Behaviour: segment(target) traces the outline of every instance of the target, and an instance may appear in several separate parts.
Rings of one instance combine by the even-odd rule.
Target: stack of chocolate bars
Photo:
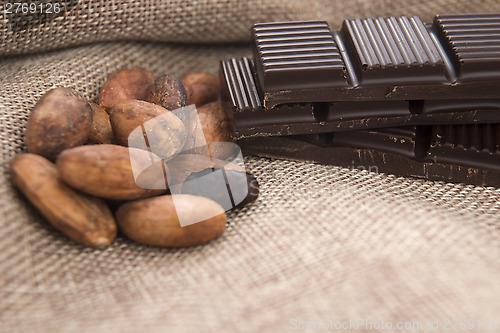
[[[314,21],[262,23],[253,26],[254,58],[230,59],[221,61],[221,82],[224,107],[234,114],[235,135],[244,152],[270,157],[312,161],[408,176],[489,186],[500,186],[500,14],[437,15],[432,24],[423,23],[419,17],[411,17],[344,20],[341,31],[332,31],[326,22]]]

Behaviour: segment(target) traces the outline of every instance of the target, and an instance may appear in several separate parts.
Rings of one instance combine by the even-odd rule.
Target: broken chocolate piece
[[[283,137],[266,137],[245,139],[238,142],[243,152],[265,157],[318,162],[324,164],[330,164],[376,172],[391,173],[396,175],[464,183],[486,186],[500,186],[500,124],[482,124],[480,125],[461,125],[413,126],[372,130],[366,130]]]

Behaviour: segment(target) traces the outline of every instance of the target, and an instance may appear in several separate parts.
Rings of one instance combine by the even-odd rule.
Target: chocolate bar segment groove
[[[458,182],[487,186],[500,186],[500,124],[482,124],[480,125],[438,126],[416,126],[354,131],[283,137],[265,137],[240,140],[239,144],[244,152],[266,157],[311,161],[367,170],[428,179]]]
[[[337,131],[411,125],[500,123],[500,15],[484,14],[438,15],[432,25],[426,25],[417,17],[388,18],[345,20],[341,31],[330,31],[326,23],[314,21],[266,23],[254,25],[255,62],[245,58],[222,61],[222,93],[226,97],[224,105],[234,112],[236,137],[270,136],[321,133]]]
[[[500,85],[499,41],[500,37],[500,14],[469,14],[465,15],[441,15],[435,18],[433,25],[425,24],[417,17],[383,18],[345,21],[341,31],[330,31],[326,22],[313,21],[268,23],[258,24],[253,28],[254,43],[256,86],[265,108],[270,109],[279,104],[370,100],[474,99],[480,95],[485,98],[500,98],[500,92],[496,85]]]
[[[253,26],[253,31],[256,60],[260,62],[257,67],[257,74],[261,89],[268,90],[292,89],[305,87],[309,89],[328,86],[348,86],[345,76],[345,67],[341,55],[327,23],[320,21],[306,21],[304,22],[292,22],[257,24]]]
[[[255,81],[253,77],[254,71],[250,60],[243,58],[222,61],[222,94],[225,107],[229,112],[233,112],[236,138],[243,138],[257,136],[271,136],[322,133],[345,130],[390,127],[406,125],[456,124],[500,122],[500,99],[444,100],[409,100],[325,102],[319,103],[292,103],[282,104],[270,109],[266,109],[259,100],[260,96],[254,85]]]
[[[256,110],[262,107],[261,100],[256,88],[249,60],[246,58],[241,59],[232,59],[229,61],[224,61],[221,63],[224,81],[223,86],[230,88],[225,92],[231,100],[231,102],[239,111],[252,110]]]
[[[481,169],[488,169],[495,170],[500,172],[500,124],[482,124],[480,125],[442,126],[434,126],[432,132],[432,139],[430,147],[430,155],[428,159],[438,163],[447,163],[461,165],[465,165]]]
[[[376,131],[361,130],[359,131],[350,131],[334,133],[331,137],[331,142],[328,146],[348,147],[362,149],[370,149],[399,154],[414,159],[420,159],[426,156],[428,152],[430,143],[430,126],[409,126],[407,127],[401,127],[380,129]]]
[[[443,59],[429,32],[419,17],[408,18],[404,16],[397,19],[393,17],[387,19],[379,18],[375,20],[370,18],[363,20],[358,19],[352,20],[345,20],[341,31],[343,38],[351,51],[350,56],[354,58],[353,63],[356,67],[356,71],[361,85],[390,83],[395,84],[438,83],[445,83],[449,81]]]
[[[468,82],[500,79],[500,14],[456,14],[454,15],[439,15],[434,18],[433,29],[448,52],[453,57],[456,68],[458,72],[458,82]]]

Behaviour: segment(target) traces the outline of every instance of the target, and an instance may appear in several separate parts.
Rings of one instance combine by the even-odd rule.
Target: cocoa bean
[[[161,76],[152,83],[154,84],[149,87],[146,99],[147,101],[161,106],[171,111],[178,109],[187,105],[187,96],[186,91],[180,80],[176,77],[172,75],[167,75]]]
[[[57,160],[57,168],[63,181],[72,187],[86,193],[103,198],[118,200],[129,200],[157,195],[164,193],[166,189],[163,171],[160,164],[155,168],[148,168],[161,160],[159,157],[145,150],[124,147],[116,145],[104,144],[100,145],[90,145],[78,147],[64,151]],[[152,172],[147,176],[142,176],[150,183],[144,188],[138,185],[134,177],[134,168],[137,175],[141,171]]]
[[[217,102],[212,102],[202,106],[197,109],[200,120],[205,136],[207,143],[212,142],[235,142],[232,133],[233,135],[232,117],[224,112],[221,104]]]
[[[92,110],[90,104],[83,98],[79,96],[72,90],[68,88],[54,88],[43,95],[32,110],[27,123],[25,133],[25,143],[28,151],[45,157],[50,160],[54,160],[60,152],[66,149],[84,144],[88,139],[90,135],[92,126]]]
[[[117,104],[110,110],[110,118],[116,142],[122,145],[142,148],[147,146],[155,153],[161,157],[168,160],[182,150],[186,140],[187,134],[184,126],[181,120],[176,116],[164,108],[154,104],[143,101],[131,100]],[[140,135],[130,135],[135,130]]]
[[[207,143],[211,147],[210,152],[211,156],[221,159],[226,159],[231,152],[227,145],[219,144],[212,144],[218,142],[235,142],[233,135],[233,123],[232,116],[225,113],[220,102],[212,102],[197,108],[200,121],[205,137]]]
[[[13,182],[27,198],[54,227],[75,241],[88,246],[97,247],[105,246],[111,243],[116,236],[117,228],[113,216],[104,201],[77,192],[64,184],[59,176],[55,165],[44,158],[33,154],[22,154],[15,157],[11,165],[10,174]]]
[[[184,76],[181,81],[186,90],[187,96],[187,104],[189,105],[194,104],[198,107],[210,102],[218,100],[219,90],[219,83],[217,79],[214,75],[204,72],[194,71],[196,72],[191,72]]]
[[[206,198],[189,195],[176,195],[175,202],[170,194],[153,198],[139,200],[127,203],[120,207],[116,213],[116,218],[120,228],[128,237],[138,242],[150,245],[170,247],[176,247],[193,246],[203,244],[221,235],[225,229],[226,223],[226,215],[222,207],[215,202]],[[181,227],[178,214],[189,220],[200,222]]]
[[[201,172],[207,169],[223,169],[244,173],[245,169],[237,164],[211,157],[207,155],[189,154],[181,154],[168,161],[167,165],[172,182],[175,178],[175,182],[171,185],[180,184],[186,181],[187,178],[193,173]]]
[[[93,120],[92,127],[88,143],[95,144],[109,144],[113,143],[113,133],[110,121],[109,115],[103,108],[96,104],[91,102],[90,104],[93,112]]]
[[[121,102],[134,99],[143,100],[146,96],[146,92],[149,86],[153,84],[155,77],[151,72],[140,68],[130,68],[128,69],[122,70],[111,75],[104,84],[99,99],[99,104],[106,110],[108,110],[115,105]]]
[[[200,171],[191,173],[186,179],[181,190],[181,194],[190,194],[209,198],[221,204],[226,210],[232,208],[241,207],[256,200],[259,194],[259,186],[257,180],[252,174],[225,168],[224,171],[224,182],[219,177],[207,178],[214,170],[210,168]],[[193,182],[200,178],[202,182]]]

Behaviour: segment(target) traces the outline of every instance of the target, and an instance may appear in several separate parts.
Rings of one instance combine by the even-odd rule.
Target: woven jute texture
[[[199,0],[195,1],[181,0],[139,0],[135,1],[73,0],[30,1],[34,3],[51,3],[59,7],[51,6],[52,13],[47,14],[48,6],[41,7],[44,13],[37,6],[32,14],[29,6],[25,6],[26,14],[22,14],[23,8],[16,5],[10,7],[5,3],[20,3],[28,1],[9,0],[0,2],[0,55],[46,51],[51,49],[103,41],[130,40],[142,40],[184,43],[203,43],[248,41],[250,37],[249,28],[253,23],[260,22],[286,20],[323,19],[327,21],[334,27],[339,26],[343,19],[355,17],[417,15],[429,23],[435,14],[486,11],[500,11],[500,3],[495,0],[452,1],[444,0],[413,0],[403,1],[381,0],[323,0],[319,1],[293,0],[282,1],[276,0]],[[7,8],[12,14],[6,13]]]
[[[384,322],[384,332],[433,332],[428,325],[439,320],[439,331],[484,332],[477,327],[500,319],[500,189],[420,180],[314,164],[246,157],[247,168],[256,175],[261,186],[261,195],[255,203],[230,213],[227,231],[223,236],[205,246],[183,249],[164,249],[137,244],[120,235],[108,249],[96,250],[77,245],[54,230],[10,183],[7,171],[13,155],[24,151],[23,132],[30,111],[39,97],[51,87],[67,85],[93,101],[108,74],[123,68],[139,65],[156,73],[183,74],[196,68],[216,73],[219,59],[251,54],[248,45],[226,44],[235,41],[246,41],[251,23],[255,21],[314,18],[327,20],[336,27],[344,17],[420,14],[428,22],[435,13],[500,10],[498,1],[326,1],[310,3],[305,1],[120,1],[80,1],[63,17],[39,19],[39,25],[20,22],[17,28],[4,16],[0,21],[2,55],[11,54],[0,61],[0,332],[287,332],[298,326],[299,321],[341,324],[361,320],[370,321],[372,326],[351,326],[346,331],[375,331]],[[455,319],[476,320],[473,328],[445,330],[446,319]],[[408,322],[416,328],[406,330],[388,329],[388,323]],[[181,44],[161,43],[157,41],[185,42]]]

